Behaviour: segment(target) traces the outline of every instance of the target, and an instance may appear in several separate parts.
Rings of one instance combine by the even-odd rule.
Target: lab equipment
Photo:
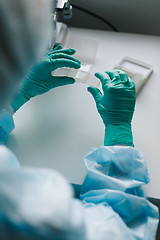
[[[63,23],[59,22],[56,22],[56,32],[54,36],[55,36],[55,42],[54,46],[59,45],[59,44],[63,45],[63,42],[65,37],[67,33],[67,25]]]
[[[136,88],[136,92],[138,93],[145,84],[149,78],[153,71],[153,66],[149,64],[147,64],[141,61],[129,57],[125,57],[113,68],[122,70],[127,73],[130,78],[134,81]]]
[[[50,40],[49,47],[50,50],[59,44],[63,44],[63,42],[67,32],[67,25],[63,23],[58,21],[59,17],[57,16],[59,12],[63,12],[63,16],[65,19],[69,19],[72,18],[72,5],[71,5],[69,0],[56,0],[55,2],[53,15],[52,20],[53,29],[52,32],[52,36]]]
[[[65,43],[65,47],[68,48],[72,47],[71,46],[76,49],[75,57],[81,61],[81,68],[78,70],[74,70],[65,68],[57,70],[51,74],[53,74],[59,76],[64,76],[65,74],[74,78],[75,78],[76,82],[84,83],[91,86],[98,87],[100,82],[94,75],[92,69],[96,61],[96,57],[97,51],[99,44],[99,42],[95,40],[91,39],[82,38],[76,37],[69,37]]]
[[[110,27],[113,31],[118,32],[118,30],[116,26],[108,20],[105,18],[104,18],[96,13],[91,11],[89,10],[91,9],[87,9],[77,5],[73,4],[72,5],[73,9],[76,9],[80,11],[81,12],[83,12],[101,21]]]
[[[99,86],[100,82],[91,72],[90,74],[91,69],[91,65],[89,64],[82,64],[80,69],[78,69],[64,68],[66,67],[58,69],[52,72],[52,76],[56,77],[56,76],[60,77],[67,76],[75,79],[76,82],[84,83],[90,86],[97,87]]]
[[[70,0],[56,0],[56,12],[63,12],[63,15],[65,19],[69,19],[72,18],[72,5],[70,4]]]
[[[89,64],[94,65],[96,61],[96,57],[98,48],[99,46],[99,42],[97,40],[84,38],[82,37],[70,36],[69,38],[68,36],[64,46],[66,48],[72,48],[76,49],[75,57],[80,60],[82,64]]]
[[[51,17],[51,1],[41,0],[25,0],[21,1],[17,0],[14,1],[10,0],[1,0],[0,3],[1,40],[0,41],[0,71],[1,75],[0,98],[0,102],[2,101],[3,93],[11,91],[11,86],[17,84],[17,82],[24,78],[31,65],[32,64],[41,57],[47,47],[51,34],[52,29],[50,15]]]
[[[127,239],[134,240],[155,239],[155,236],[158,223],[158,209],[148,201],[141,186],[148,183],[149,179],[145,160],[142,154],[131,147],[118,146],[106,147],[91,150],[84,158],[84,163],[87,169],[87,176],[82,186],[81,195],[81,201],[73,198],[73,192],[71,187],[65,179],[60,174],[53,170],[49,169],[40,169],[28,167],[19,168],[18,162],[7,148],[0,146],[0,155],[5,152],[6,164],[1,164],[2,158],[0,158],[0,218],[1,240],[12,239],[18,240],[21,239],[32,239],[36,240],[47,239],[53,239],[100,240],[110,239],[121,240]],[[11,157],[13,161],[10,161]]]
[[[97,73],[96,72],[95,76],[100,79],[101,83],[102,83],[102,87],[104,94],[101,93],[99,89],[92,87],[88,87],[88,90],[92,95],[96,103],[97,109],[102,119],[105,126],[105,135],[104,144],[108,146],[115,144],[124,144],[128,145],[133,146],[133,140],[131,127],[131,123],[135,107],[136,97],[135,85],[133,81],[123,71],[119,71],[113,70],[114,71]]]
[[[62,86],[69,84],[72,84],[76,81],[72,78],[66,76],[62,77],[54,77],[50,75],[52,71],[62,67],[68,67],[77,69],[80,68],[80,61],[76,59],[71,56],[75,53],[75,49],[68,49],[64,50],[63,51],[62,46],[59,45],[46,55],[43,61],[38,64],[34,66],[22,83],[21,87],[20,92],[12,104],[13,109],[15,113],[19,108],[33,97],[47,92],[52,89],[57,87]]]

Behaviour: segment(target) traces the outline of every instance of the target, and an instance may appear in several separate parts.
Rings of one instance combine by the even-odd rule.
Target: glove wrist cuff
[[[132,132],[132,128],[131,124],[121,123],[123,124],[112,125],[114,124],[107,124],[105,128],[105,133],[104,144],[105,146],[118,145],[128,145],[134,147],[133,140]]]
[[[0,113],[0,144],[4,144],[7,140],[8,136],[12,131],[14,128],[14,122],[12,116],[8,111],[4,110],[3,109]]]
[[[15,99],[11,105],[13,109],[14,113],[15,112],[23,105],[28,101],[30,100],[28,99],[22,95],[21,96],[21,92]]]

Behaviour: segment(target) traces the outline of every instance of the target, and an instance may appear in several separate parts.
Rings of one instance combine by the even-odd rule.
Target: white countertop
[[[97,112],[96,107],[91,95],[86,91],[87,85],[75,83],[75,85],[62,87],[52,90],[48,93],[33,99],[22,107],[14,116],[16,127],[12,135],[9,140],[9,146],[16,154],[21,164],[38,167],[54,168],[61,172],[70,182],[81,184],[85,176],[85,170],[82,160],[85,154],[89,151],[91,147],[98,147],[103,145],[104,127],[100,118]],[[145,62],[154,66],[154,71],[148,82],[141,91],[137,99],[136,108],[133,121],[133,126],[134,142],[136,149],[142,152],[146,158],[151,181],[147,186],[147,192],[150,197],[160,198],[160,189],[159,185],[160,181],[160,109],[160,37],[102,31],[83,29],[77,29],[69,28],[67,37],[71,38],[73,37],[78,39],[85,38],[98,41],[99,45],[94,66],[92,72],[111,70],[125,55]]]

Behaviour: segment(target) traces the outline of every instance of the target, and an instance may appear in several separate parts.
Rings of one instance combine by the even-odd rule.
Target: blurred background
[[[78,7],[83,8],[92,12],[104,18],[109,21],[121,32],[137,33],[153,35],[160,35],[160,0],[97,0],[71,0],[70,3]],[[79,9],[73,7],[73,14],[72,18],[67,20],[63,18],[62,14],[59,14],[59,20],[65,23],[69,26],[75,27],[95,29],[104,30],[112,30],[106,24],[94,17],[86,13]]]

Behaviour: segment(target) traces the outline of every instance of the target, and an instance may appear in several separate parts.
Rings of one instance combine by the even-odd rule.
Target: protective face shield
[[[48,46],[49,40],[51,37],[52,30],[52,26],[51,15],[53,11],[53,2],[49,0],[0,0],[0,63],[0,108],[5,107],[4,104],[8,101],[10,101],[12,96],[16,90],[19,81],[23,79],[26,74],[33,63],[39,59],[44,53]]]

